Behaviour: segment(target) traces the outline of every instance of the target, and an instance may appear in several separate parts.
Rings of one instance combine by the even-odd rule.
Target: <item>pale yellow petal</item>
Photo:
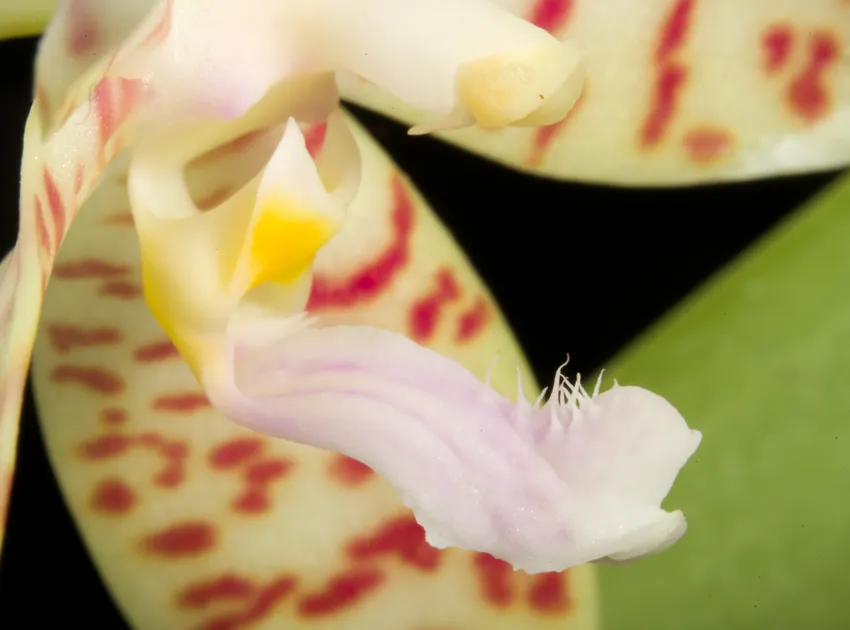
[[[850,3],[837,0],[642,0],[494,0],[499,5],[585,47],[589,62],[587,80],[582,98],[564,122],[539,129],[510,128],[494,131],[471,129],[441,133],[441,139],[519,170],[561,179],[636,185],[668,185],[741,179],[835,168],[850,161]],[[374,85],[345,74],[343,97],[411,125],[428,120],[428,116],[387,95]]]

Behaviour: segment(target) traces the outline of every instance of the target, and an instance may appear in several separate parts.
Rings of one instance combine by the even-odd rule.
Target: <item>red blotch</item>
[[[292,469],[294,465],[292,461],[280,458],[261,461],[250,465],[243,471],[243,480],[246,486],[245,490],[234,500],[232,506],[234,510],[241,513],[256,514],[267,511],[271,505],[270,486],[273,482],[285,477]]]
[[[422,342],[430,340],[433,336],[442,310],[447,303],[457,300],[461,295],[461,289],[450,269],[442,269],[436,273],[436,286],[429,294],[415,302],[411,308],[409,324],[410,335],[414,340]]]
[[[376,476],[374,471],[364,464],[354,459],[344,455],[338,454],[333,457],[330,467],[330,475],[337,481],[343,485],[353,487],[361,485]]]
[[[199,410],[209,408],[210,404],[205,394],[201,392],[186,392],[161,395],[154,400],[152,405],[155,410],[164,412],[187,413],[193,413]]]
[[[80,453],[83,458],[96,461],[123,455],[131,448],[149,449],[159,456],[163,461],[163,467],[154,475],[153,482],[157,487],[170,488],[178,486],[185,479],[185,460],[188,454],[188,447],[185,442],[171,441],[158,434],[149,432],[136,435],[129,435],[121,433],[104,434],[80,446]]]
[[[218,446],[210,453],[209,458],[210,465],[214,468],[222,470],[226,470],[241,466],[259,455],[264,448],[265,444],[262,440],[255,438],[238,438],[223,443]]]
[[[106,408],[101,411],[101,420],[104,424],[111,425],[120,425],[125,423],[128,419],[128,415],[126,409],[114,407],[116,408]]]
[[[401,179],[395,176],[391,183],[394,205],[391,215],[392,238],[390,244],[375,258],[348,276],[341,278],[330,278],[316,273],[307,309],[314,311],[330,308],[349,308],[361,303],[375,298],[388,288],[407,263],[410,256],[410,241],[414,224],[414,205]]]
[[[574,6],[574,0],[537,0],[529,20],[537,26],[551,33],[553,33],[564,26],[570,15]]]
[[[267,617],[282,600],[295,590],[297,579],[288,576],[276,579],[261,589],[259,591],[245,610],[234,613],[228,613],[209,620],[200,626],[200,630],[238,630],[249,626]],[[256,590],[255,586],[252,591]]]
[[[285,476],[290,472],[294,465],[292,461],[280,458],[261,461],[251,465],[245,470],[245,479],[247,483],[253,486],[264,486]]]
[[[87,459],[96,460],[112,457],[127,452],[131,444],[131,440],[126,435],[120,434],[106,434],[82,445],[80,452],[83,457]]]
[[[839,59],[839,43],[833,34],[821,31],[812,34],[810,40],[809,59],[807,64],[801,72],[790,84],[787,90],[787,101],[793,112],[806,121],[812,123],[825,116],[829,109],[829,96],[825,83],[825,74],[829,67]]]
[[[191,585],[182,590],[178,597],[178,605],[183,608],[205,608],[220,601],[241,600],[248,598],[256,592],[256,585],[251,581],[232,574],[226,574],[216,579]]]
[[[533,577],[533,583],[529,595],[529,604],[538,611],[546,614],[563,613],[569,610],[570,606],[565,573],[553,573],[540,574]]]
[[[80,279],[84,278],[111,279],[127,275],[131,270],[129,266],[122,264],[113,263],[99,259],[81,259],[56,265],[53,272],[53,276],[64,279]]]
[[[695,0],[677,0],[662,27],[661,33],[656,50],[656,60],[660,63],[667,61],[670,57],[678,52],[685,43],[691,24],[694,9],[696,4]]]
[[[200,555],[212,549],[216,543],[216,531],[212,525],[202,522],[187,522],[169,527],[159,532],[147,536],[142,542],[143,549],[150,554],[167,558],[174,558]]]
[[[300,614],[305,617],[316,617],[334,614],[354,605],[382,585],[385,581],[385,576],[382,572],[372,569],[351,571],[331,579],[322,591],[304,596],[299,602],[298,609]]]
[[[490,310],[487,301],[483,296],[479,296],[471,308],[462,313],[458,321],[455,337],[455,343],[467,343],[473,340],[485,327],[490,320]]]
[[[481,589],[482,596],[490,603],[499,607],[504,607],[510,605],[515,597],[513,582],[514,571],[511,565],[488,554],[479,552],[474,554],[474,564]]]
[[[136,501],[136,497],[134,492],[130,486],[121,480],[105,480],[99,484],[95,490],[91,500],[92,509],[101,512],[114,515],[119,515],[128,513],[133,507]]]
[[[154,485],[163,488],[174,488],[180,485],[185,479],[185,467],[181,461],[170,461],[165,468],[156,474],[153,481]]]
[[[234,511],[243,514],[259,514],[264,513],[270,509],[271,501],[267,492],[262,488],[248,488],[241,493],[231,504]]]
[[[114,395],[123,391],[125,387],[124,381],[117,373],[102,367],[87,367],[75,365],[59,365],[52,370],[50,378],[53,383],[74,384],[78,385],[95,393],[106,395]]]
[[[69,0],[67,7],[67,22],[66,41],[69,54],[73,57],[78,57],[91,53],[98,45],[99,31],[97,22],[95,17],[86,5],[86,0]]]
[[[142,289],[138,284],[128,281],[119,280],[104,282],[100,287],[99,294],[103,296],[125,300],[135,299],[141,297],[143,293]]]
[[[311,126],[305,134],[305,139],[306,147],[311,157],[315,158],[323,147],[325,141],[327,129],[327,123],[319,123]]]
[[[734,147],[734,139],[730,133],[721,129],[703,128],[690,130],[683,139],[683,145],[686,153],[691,160],[699,164],[706,164],[718,161],[729,155]]]
[[[138,348],[134,353],[134,359],[141,363],[148,363],[179,358],[180,355],[176,348],[170,340],[165,340],[146,344]]]
[[[793,44],[793,31],[791,27],[787,25],[774,25],[767,29],[762,37],[762,47],[764,54],[764,69],[768,74],[777,72],[785,65],[789,57]]]
[[[572,109],[568,113],[562,120],[550,125],[543,126],[535,129],[532,144],[531,151],[527,161],[530,166],[535,167],[541,164],[546,153],[553,142],[562,129],[572,121],[580,107],[586,99],[588,90],[586,82],[583,90]]]
[[[406,515],[386,523],[370,536],[352,540],[347,547],[347,553],[353,560],[367,560],[387,556],[398,556],[405,564],[426,572],[434,572],[438,567],[442,556],[440,551],[427,543],[425,539],[425,531],[415,520],[412,516]]]
[[[53,324],[48,327],[48,334],[53,348],[60,353],[68,353],[71,349],[115,344],[121,341],[123,337],[121,331],[113,327],[86,328],[69,324]]]
[[[642,146],[646,148],[656,145],[663,137],[674,115],[679,95],[687,77],[687,69],[679,65],[671,64],[662,68],[657,77],[653,100],[650,112],[646,119],[642,128],[641,138]]]

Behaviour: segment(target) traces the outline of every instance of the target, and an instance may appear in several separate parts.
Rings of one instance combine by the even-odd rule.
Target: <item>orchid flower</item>
[[[403,84],[412,75],[409,64],[402,64],[405,76],[396,76],[391,67],[380,68],[380,55],[375,67],[361,68],[352,63],[353,55],[323,56],[329,49],[311,50],[297,60],[306,66],[268,69],[269,59],[290,59],[292,52],[278,47],[280,28],[264,40],[259,34],[272,31],[268,12],[257,11],[253,28],[242,27],[256,41],[238,49],[246,58],[227,59],[234,51],[211,51],[208,41],[230,41],[238,37],[224,18],[205,23],[203,18],[215,18],[179,3],[128,2],[124,3],[63,3],[43,43],[39,64],[39,93],[27,137],[30,162],[48,163],[47,175],[32,169],[23,191],[39,192],[37,197],[22,202],[22,237],[41,238],[38,264],[23,263],[21,252],[6,261],[16,277],[45,282],[58,244],[79,207],[85,208],[62,248],[46,300],[34,374],[37,391],[52,391],[52,396],[40,396],[39,409],[49,426],[48,437],[53,458],[69,464],[61,466],[64,490],[81,522],[81,528],[101,565],[110,566],[105,579],[111,584],[128,581],[126,571],[132,570],[135,581],[144,562],[134,561],[130,570],[106,559],[128,554],[128,541],[142,539],[148,557],[194,557],[195,565],[163,580],[159,565],[142,569],[149,577],[145,591],[157,591],[156,600],[167,605],[167,593],[181,590],[188,610],[204,607],[205,592],[228,591],[246,593],[243,599],[273,597],[301,588],[298,614],[308,616],[330,607],[333,594],[352,588],[370,590],[378,587],[383,575],[370,566],[326,580],[335,560],[327,557],[314,566],[314,545],[301,560],[288,548],[286,562],[292,574],[277,578],[265,560],[277,540],[245,557],[246,566],[262,565],[269,581],[261,587],[238,575],[222,573],[218,579],[187,586],[200,566],[218,568],[221,564],[205,565],[196,557],[210,550],[245,549],[245,538],[259,531],[255,525],[240,526],[239,541],[229,541],[197,517],[202,498],[179,492],[181,486],[204,474],[193,465],[194,455],[183,455],[187,443],[209,450],[209,460],[224,469],[244,466],[246,478],[275,479],[290,467],[317,469],[332,460],[332,468],[344,476],[369,476],[368,469],[350,460],[286,442],[261,440],[205,407],[206,397],[193,390],[191,371],[172,358],[170,346],[161,339],[138,347],[130,358],[125,349],[136,340],[157,339],[162,327],[171,336],[213,404],[231,419],[265,433],[352,454],[366,462],[398,487],[436,544],[455,544],[495,553],[527,569],[547,570],[553,567],[534,567],[539,549],[524,557],[513,555],[521,544],[503,539],[486,548],[476,538],[483,530],[473,531],[464,539],[463,522],[446,523],[444,518],[458,516],[456,506],[465,497],[424,496],[415,489],[422,483],[411,473],[425,469],[421,464],[387,469],[380,452],[389,446],[373,439],[360,451],[351,451],[355,437],[373,437],[392,428],[385,420],[394,417],[375,413],[368,430],[339,435],[330,421],[343,405],[348,409],[351,393],[335,389],[339,384],[354,383],[358,397],[378,396],[378,403],[408,407],[400,416],[428,415],[433,386],[452,412],[484,422],[510,420],[524,425],[544,461],[567,456],[553,452],[561,446],[541,431],[569,424],[562,443],[569,450],[566,434],[586,426],[588,446],[596,440],[590,428],[602,431],[602,438],[622,439],[624,448],[631,445],[632,437],[618,429],[609,433],[596,419],[618,417],[608,406],[637,394],[652,408],[670,412],[669,418],[680,436],[678,454],[675,442],[660,445],[678,461],[668,461],[645,500],[659,504],[680,466],[696,446],[696,434],[689,431],[666,403],[643,390],[621,387],[588,396],[579,383],[573,385],[558,376],[551,399],[539,409],[525,403],[520,388],[516,405],[474,382],[470,373],[417,344],[429,344],[444,355],[461,360],[481,377],[486,372],[494,344],[516,353],[515,347],[483,289],[474,289],[481,295],[458,320],[457,348],[440,334],[434,318],[443,301],[461,300],[462,289],[477,283],[467,264],[450,245],[441,245],[437,252],[421,250],[421,243],[446,236],[425,212],[424,203],[363,132],[338,112],[334,87],[321,72],[339,68],[346,72],[340,77],[345,93],[353,95],[360,86],[384,97],[387,92],[407,101],[407,111],[431,110],[428,119],[417,113],[415,132],[443,131],[476,122],[487,130],[471,128],[448,137],[506,138],[513,132],[552,137],[581,90],[581,55],[571,44],[557,47],[561,67],[551,66],[556,85],[542,100],[556,105],[540,108],[533,98],[507,103],[508,107],[495,107],[493,98],[481,98],[489,84],[487,62],[465,75],[456,58],[448,60],[449,76],[469,77],[452,97],[439,100],[440,68],[423,67],[413,87]],[[158,452],[167,466],[153,475],[153,487],[171,489],[171,499],[128,486],[120,476],[137,478],[141,463],[135,459],[114,468],[114,478],[97,480],[98,472],[70,460],[81,457],[102,461],[132,450]],[[11,321],[15,328],[17,375],[10,381],[8,403],[17,412],[29,337],[25,333],[37,315],[39,295],[21,299],[24,281],[20,281]],[[169,425],[170,439],[148,430],[129,434],[126,427],[144,428],[146,420],[125,413],[145,400],[170,419],[190,412],[204,425],[176,431]],[[350,545],[349,553],[361,560],[385,554],[405,532],[420,531],[402,517],[371,540],[365,536]],[[662,531],[642,531],[636,540],[615,542],[631,549],[611,554],[617,559],[640,554],[672,541],[682,530],[683,520],[674,512],[670,524],[660,523]],[[127,592],[115,595],[140,627],[170,627],[171,609],[144,610],[137,596]],[[314,240],[308,250],[283,260],[271,253],[257,271],[253,257],[263,248],[263,238],[291,238],[300,229],[298,245]],[[266,483],[249,482],[243,494],[234,488],[234,509],[236,513],[265,512]],[[139,312],[135,276],[139,272],[139,255],[127,241],[131,223],[137,229],[142,252],[146,297],[160,325]],[[140,492],[143,500],[156,500],[163,512],[132,523],[92,518],[91,511],[115,515],[136,510]],[[267,405],[286,395],[286,409],[302,405],[320,420],[304,430],[300,421],[282,427],[286,418]],[[322,505],[315,513],[355,522],[353,529],[365,530],[379,521],[362,522],[363,507]],[[433,569],[446,557],[457,562],[462,556],[438,554],[422,546],[397,553],[412,564]],[[157,363],[141,382],[128,383],[116,375],[137,370],[128,364],[158,359],[172,359],[168,365]],[[81,287],[110,298],[115,307],[93,318],[90,302],[79,300]],[[599,512],[599,522],[584,521],[591,537],[603,530],[610,505],[594,505],[605,493],[592,492],[586,498]],[[588,569],[570,572],[580,602],[593,601]],[[494,389],[509,394],[511,365],[497,364],[490,374]],[[67,409],[99,409],[99,420],[85,423],[60,422]],[[690,170],[689,178],[732,176],[741,165],[724,162],[724,169]],[[545,600],[558,574],[531,583],[531,601]],[[488,555],[479,553],[470,562],[480,571],[495,575],[503,565]],[[392,490],[385,486],[372,494],[376,511],[395,509]],[[294,540],[309,539],[316,522],[305,521],[279,535]],[[399,41],[417,51],[415,32],[409,26],[392,42],[384,42],[392,55]],[[582,469],[603,486],[628,471]],[[509,432],[494,436],[496,443],[478,445],[482,457],[498,453],[503,439],[517,439]],[[403,268],[401,273],[394,273],[393,296],[383,295],[388,260]],[[817,151],[811,150],[791,168],[816,168],[824,166]],[[343,34],[321,24],[319,42],[349,41]],[[470,403],[488,413],[467,414],[463,395],[471,390],[483,395]],[[483,469],[448,468],[440,474],[488,477]],[[377,226],[413,246],[382,248],[386,236]],[[592,624],[593,607],[579,605],[576,624]],[[301,500],[291,505],[301,514],[316,498],[302,490]],[[585,549],[591,556],[562,557],[558,560],[570,564],[595,559],[598,550]],[[669,170],[657,163],[650,168],[659,181],[670,180]],[[458,21],[458,42],[474,39],[462,20]],[[67,45],[76,40],[85,52],[66,59]],[[209,271],[226,269],[233,273],[229,283],[223,283]],[[346,29],[359,25],[340,11],[337,24]],[[204,41],[188,42],[175,38],[176,30],[183,37],[195,30]],[[745,177],[779,167],[769,160],[757,170],[744,172]],[[360,183],[351,160],[359,153],[363,165]],[[260,222],[268,219],[284,219],[277,232]],[[337,398],[315,397],[313,392],[331,387]],[[416,295],[423,282],[435,284],[428,295]],[[80,445],[80,435],[97,431],[102,434]],[[205,64],[185,52],[201,48]],[[407,613],[419,622],[428,615],[418,609]],[[318,320],[301,316],[305,303],[310,313],[320,313]],[[376,409],[374,402],[358,401],[363,411]],[[369,378],[356,379],[356,369],[366,368]],[[85,4],[90,8],[89,21],[79,19]],[[3,286],[10,301],[14,287],[8,280]],[[519,59],[519,65],[544,61],[533,57]],[[185,226],[184,238],[178,240],[173,228]],[[249,609],[241,618],[233,623],[251,623]],[[218,73],[219,68],[234,68],[239,61],[245,63],[235,71]],[[543,42],[540,32],[526,30],[535,41]],[[245,68],[259,68],[254,76],[242,76]],[[401,611],[405,605],[395,590],[396,608]],[[506,554],[497,546],[507,542],[514,548]],[[511,36],[486,53],[499,52]],[[173,521],[174,514],[189,514],[181,523]],[[423,308],[409,311],[405,306],[412,301]],[[300,434],[309,428],[318,432],[311,438]],[[586,458],[595,451],[590,446],[579,453]],[[419,343],[406,342],[399,333],[406,333]],[[69,153],[82,158],[68,166]],[[78,25],[102,25],[93,32]],[[401,446],[415,434],[405,431]],[[77,40],[65,36],[75,32],[84,34]],[[333,368],[330,372],[304,370],[305,365],[319,370]],[[70,353],[84,363],[70,364]],[[419,451],[399,452],[398,459]],[[477,25],[488,22],[473,14]],[[425,65],[436,59],[423,54]],[[358,16],[370,11],[358,5]],[[552,124],[536,131],[534,124]],[[546,561],[551,561],[550,548],[545,549]],[[645,419],[625,414],[636,423]],[[441,419],[447,432],[450,418]],[[615,505],[623,497],[609,496]],[[346,522],[331,537],[347,529]],[[807,142],[815,132],[802,134]],[[377,45],[364,37],[363,45]],[[545,478],[537,486],[546,490]],[[367,274],[354,273],[365,266]],[[415,369],[395,369],[409,364]],[[404,493],[412,487],[415,497]],[[276,524],[287,520],[282,513]],[[558,477],[570,471],[556,470]],[[610,488],[631,492],[633,488]],[[629,518],[642,518],[635,511]],[[491,600],[500,600],[491,590]],[[531,621],[518,622],[525,628]],[[207,264],[193,264],[203,258]]]
[[[365,247],[356,233],[346,232],[361,180],[358,142],[339,108],[335,71],[349,70],[434,113],[434,118],[413,128],[413,134],[460,127],[553,124],[565,116],[581,94],[585,59],[581,49],[482,0],[463,0],[448,8],[421,0],[390,1],[239,4],[240,24],[234,29],[236,4],[169,0],[155,5],[100,3],[99,14],[113,30],[73,32],[85,17],[76,2],[62,3],[41,47],[36,98],[25,135],[20,240],[7,262],[4,285],[10,311],[3,331],[7,349],[5,413],[15,413],[41,298],[56,255],[78,207],[102,222],[95,209],[128,210],[138,239],[142,291],[152,315],[186,363],[210,404],[227,419],[258,433],[347,455],[373,470],[396,489],[433,548],[458,547],[499,558],[528,573],[555,572],[600,559],[624,561],[667,548],[685,532],[684,516],[659,507],[679,471],[701,439],[666,400],[641,388],[616,386],[602,393],[557,375],[547,402],[528,403],[520,383],[514,403],[454,361],[391,330],[337,316],[314,316],[307,301],[323,293],[313,277],[316,255],[340,256]],[[108,394],[122,387],[102,366],[44,365],[38,359],[35,380],[74,381]],[[175,463],[156,477],[157,485],[178,486],[186,447],[150,434],[137,439]],[[145,537],[145,547],[159,554],[187,536],[214,539],[214,533],[193,523]],[[111,258],[74,260],[55,269],[73,275],[117,265]],[[128,436],[118,432],[82,449],[90,455],[128,447]],[[89,50],[68,69],[56,63],[70,42]],[[363,160],[363,188],[379,180],[381,169]],[[100,490],[100,504],[129,493],[115,483]],[[426,24],[440,25],[441,41],[424,36]]]

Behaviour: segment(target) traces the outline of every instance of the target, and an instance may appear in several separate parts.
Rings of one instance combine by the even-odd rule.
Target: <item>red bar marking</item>
[[[228,573],[216,579],[190,585],[182,590],[178,597],[178,606],[185,608],[201,609],[221,601],[238,600],[244,600],[255,594],[256,586],[253,582],[233,574]]]
[[[413,230],[415,213],[413,203],[401,179],[395,176],[391,183],[394,205],[391,215],[392,235],[390,244],[375,258],[350,275],[340,278],[330,278],[316,273],[307,309],[314,311],[330,308],[349,308],[376,298],[388,288],[407,263],[410,256],[410,241]]]
[[[75,365],[59,365],[52,370],[50,378],[53,383],[76,384],[95,393],[106,395],[115,395],[125,390],[125,384],[122,378],[117,373],[102,367],[87,367]]]
[[[247,627],[267,617],[280,602],[296,589],[297,580],[293,577],[283,577],[275,580],[263,588],[248,608],[242,612],[226,614],[208,621],[200,626],[201,630],[239,630]]]
[[[170,340],[163,340],[161,341],[153,342],[139,347],[134,353],[134,358],[137,362],[144,363],[148,363],[180,358],[179,352]]]
[[[53,241],[57,250],[64,237],[66,222],[66,210],[60,194],[53,177],[48,169],[44,168],[42,172],[44,189],[46,194],[48,207],[51,215],[53,228]]]
[[[128,436],[121,434],[108,434],[97,437],[93,440],[82,445],[80,449],[80,453],[83,458],[91,460],[98,460],[113,457],[125,453],[131,445],[131,441]]]
[[[825,82],[825,74],[831,65],[837,62],[840,57],[840,47],[837,39],[832,33],[822,31],[812,33],[810,40],[809,60],[807,65],[789,85],[786,95],[787,101],[793,112],[808,123],[812,123],[822,118],[828,113],[830,105],[830,97]]]
[[[533,576],[533,583],[529,595],[529,603],[535,610],[547,614],[564,613],[570,609],[570,601],[568,593],[565,573],[556,573],[545,573]]]
[[[67,18],[66,45],[70,56],[79,57],[91,54],[99,44],[99,31],[97,21],[86,5],[85,0],[69,0],[67,5],[66,14]]]
[[[380,571],[373,569],[365,569],[361,570],[354,570],[331,579],[322,591],[304,596],[299,602],[298,611],[303,617],[317,617],[334,614],[353,606],[380,587],[385,581],[385,575]]]
[[[241,514],[249,514],[253,515],[265,513],[270,509],[271,505],[270,497],[264,488],[249,488],[242,491],[240,495],[232,501],[231,506],[234,511]]]
[[[49,258],[53,257],[53,250],[43,208],[40,200],[36,197],[34,200],[34,212],[40,250],[43,253]]]
[[[663,25],[656,52],[656,61],[660,63],[666,62],[683,47],[691,25],[696,0],[677,0]]]
[[[70,324],[55,323],[48,326],[48,333],[52,347],[58,352],[64,354],[74,349],[79,348],[118,344],[123,338],[121,331],[113,327],[86,328]]]
[[[470,342],[483,331],[490,319],[490,309],[486,300],[483,296],[479,296],[471,307],[461,315],[458,321],[455,337],[455,343],[466,343]]]
[[[782,24],[778,24],[770,27],[765,31],[762,37],[762,47],[764,55],[764,68],[766,73],[770,74],[775,73],[784,67],[788,60],[793,44],[793,38],[794,34],[790,25]]]
[[[370,536],[353,539],[347,546],[346,551],[348,556],[355,560],[368,560],[388,556],[398,556],[402,562],[412,567],[428,573],[435,571],[438,567],[442,558],[441,552],[426,542],[424,529],[418,524],[412,516],[406,515],[386,523]]]
[[[205,394],[201,392],[183,392],[160,395],[153,401],[152,406],[156,411],[183,413],[193,413],[199,410],[209,408],[210,404]]]
[[[217,539],[216,530],[210,523],[193,521],[174,525],[144,538],[142,542],[143,549],[150,554],[166,558],[174,558],[200,555],[210,550],[215,546]]]
[[[171,441],[157,433],[148,432],[135,435],[129,435],[121,433],[112,433],[99,436],[80,446],[80,455],[85,459],[96,461],[116,457],[124,454],[134,447],[151,450],[163,460],[163,467],[154,475],[153,480],[154,485],[164,488],[173,488],[181,484],[185,478],[185,460],[188,454],[188,446],[185,442],[177,441]]]
[[[529,20],[531,22],[537,26],[551,33],[554,33],[565,25],[572,12],[574,5],[574,0],[537,0]]]
[[[244,472],[245,481],[252,486],[265,486],[284,477],[291,471],[294,466],[294,462],[281,458],[261,461],[250,465]]]
[[[662,139],[673,118],[681,90],[684,86],[687,76],[687,69],[679,65],[671,64],[662,68],[658,74],[651,108],[642,128],[641,141],[643,147],[647,148],[657,145]]]
[[[442,311],[447,304],[461,298],[461,289],[454,276],[452,271],[448,269],[440,269],[436,275],[436,287],[425,296],[414,303],[409,314],[409,330],[411,338],[420,342],[428,341],[433,337]]]
[[[656,145],[662,140],[674,117],[679,97],[687,79],[688,71],[684,64],[674,62],[673,58],[683,49],[691,25],[696,4],[696,0],[677,0],[661,27],[661,31],[655,55],[655,60],[658,66],[650,110],[641,129],[640,143],[642,148],[647,149]]]
[[[91,501],[91,506],[93,510],[107,514],[116,515],[122,515],[130,512],[136,502],[136,495],[130,486],[121,480],[113,479],[109,479],[101,482],[94,491]]]
[[[285,477],[294,467],[294,461],[282,458],[264,460],[253,464],[249,464],[243,472],[243,480],[246,486],[242,493],[233,501],[232,506],[235,511],[248,514],[257,514],[265,512],[271,507],[270,486],[273,482]]]
[[[246,463],[260,454],[264,448],[265,444],[263,440],[256,438],[238,438],[222,443],[209,453],[209,463],[213,468],[221,470],[226,470],[238,467]]]
[[[354,459],[341,454],[333,455],[330,467],[330,475],[338,482],[345,486],[352,487],[360,486],[376,476],[373,470],[364,464]]]
[[[513,578],[514,572],[511,565],[486,553],[476,552],[474,556],[474,564],[481,589],[482,596],[490,603],[498,607],[505,607],[511,604],[515,598],[515,593],[513,585]]]
[[[56,265],[53,272],[54,277],[66,279],[81,279],[86,278],[107,279],[111,279],[127,275],[132,271],[129,266],[98,259],[79,259],[81,260],[71,261]]]
[[[100,288],[99,294],[103,296],[125,300],[129,300],[138,298],[142,296],[143,292],[141,287],[135,283],[128,281],[119,280],[117,281],[108,281],[103,283]]]
[[[730,155],[734,148],[734,139],[731,133],[721,129],[711,128],[697,128],[689,131],[683,139],[683,146],[688,157],[695,163],[704,165],[716,162]]]

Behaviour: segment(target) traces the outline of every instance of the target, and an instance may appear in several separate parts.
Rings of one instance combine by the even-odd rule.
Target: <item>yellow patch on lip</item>
[[[320,248],[325,245],[336,232],[338,227],[335,223],[313,211],[298,204],[287,201],[275,200],[264,204],[252,228],[246,250],[248,256],[250,275],[250,288],[266,282],[275,282],[287,284],[298,278],[310,264]]]

